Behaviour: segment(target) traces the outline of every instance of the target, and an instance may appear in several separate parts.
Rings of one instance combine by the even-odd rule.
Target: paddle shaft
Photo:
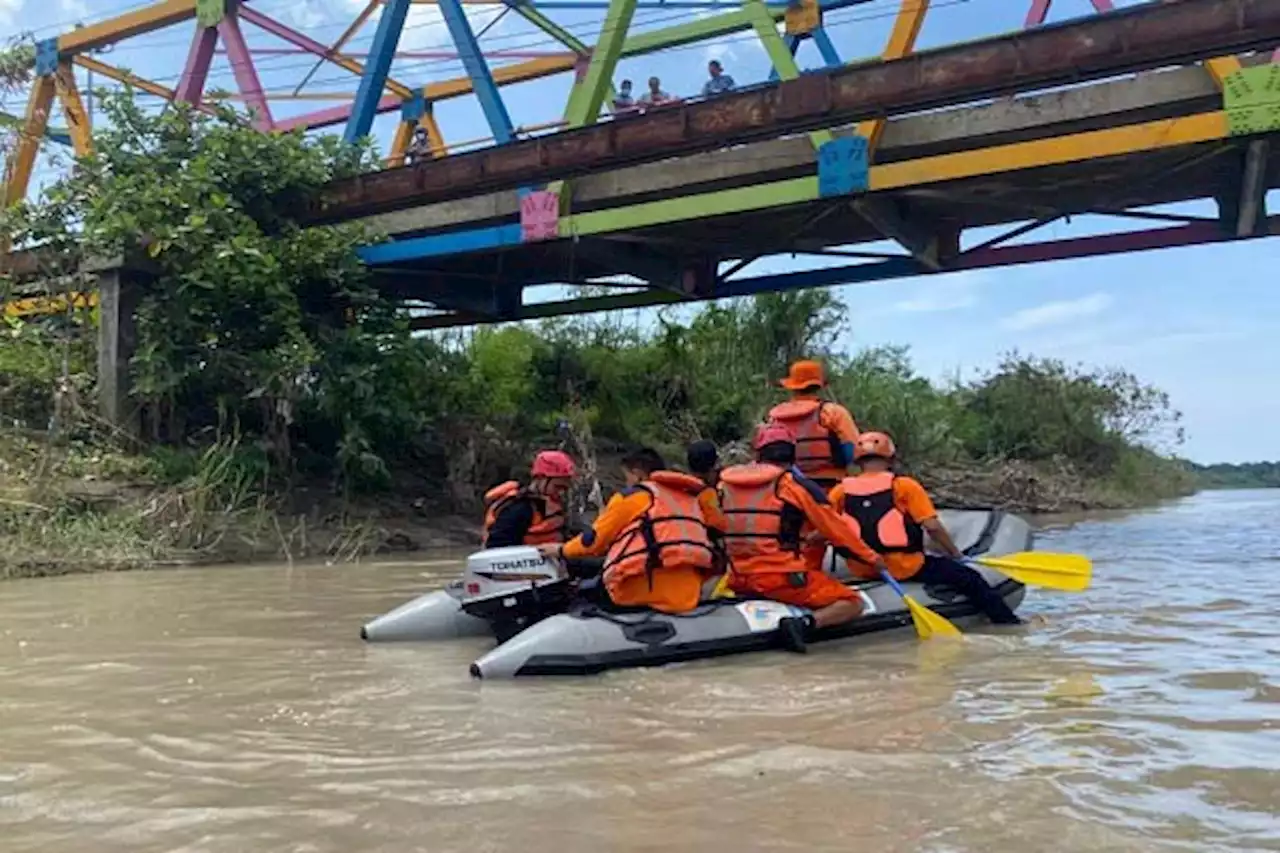
[[[895,591],[899,596],[905,600],[909,597],[906,592],[897,580],[886,570],[880,570],[880,575]]]

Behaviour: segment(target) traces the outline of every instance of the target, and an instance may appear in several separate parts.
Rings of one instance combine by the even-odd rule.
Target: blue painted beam
[[[385,85],[412,0],[384,0],[383,9],[354,101],[352,111],[345,128],[344,141],[353,144],[369,135]]]
[[[816,44],[823,58],[825,65],[829,68],[840,67],[843,63],[830,37],[821,25],[809,35]],[[798,36],[786,35],[784,39],[791,54],[795,56],[801,40]],[[778,83],[779,77],[776,68],[770,72],[769,83]]]
[[[502,247],[520,245],[522,241],[522,230],[519,223],[441,234],[410,238],[363,247],[356,251],[359,257],[366,265],[375,266],[418,260],[425,258],[484,251]]]
[[[514,128],[496,83],[479,47],[478,41],[469,24],[461,0],[438,0],[438,6],[444,18],[457,51],[471,81],[494,140],[497,145],[507,144],[514,139]]]
[[[715,290],[715,298],[722,298],[818,287],[826,287],[886,280],[928,274],[929,270],[913,258],[904,256],[875,262],[763,275],[719,282]]]
[[[821,25],[811,35],[821,54],[826,65],[830,68],[838,67],[844,64],[829,35]]]

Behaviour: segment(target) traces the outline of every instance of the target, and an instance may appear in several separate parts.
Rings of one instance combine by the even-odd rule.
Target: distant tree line
[[[1093,369],[1014,353],[983,374],[938,384],[914,371],[905,348],[850,349],[846,307],[828,290],[792,292],[646,314],[613,314],[414,336],[397,305],[376,289],[354,248],[378,237],[352,226],[303,227],[295,216],[326,181],[370,167],[373,153],[326,138],[257,133],[224,106],[205,114],[177,104],[159,114],[142,109],[126,92],[105,96],[94,151],[33,202],[0,213],[0,226],[15,245],[54,248],[50,281],[66,281],[81,257],[143,248],[159,272],[139,306],[138,347],[132,365],[135,394],[147,412],[145,436],[151,451],[178,469],[215,443],[233,440],[253,481],[284,488],[300,479],[326,478],[346,492],[395,488],[398,476],[438,485],[439,495],[465,506],[489,485],[525,465],[530,449],[562,441],[567,427],[602,448],[644,442],[679,456],[682,443],[696,437],[739,443],[782,395],[775,381],[797,357],[824,359],[834,395],[852,410],[861,426],[891,431],[910,467],[960,466],[1009,460],[1072,470],[1079,477],[1150,498],[1184,493],[1193,481],[1186,468],[1165,455],[1181,441],[1180,416],[1164,393],[1120,369]],[[59,400],[93,394],[92,343],[10,317],[0,349],[0,418],[38,430],[60,419]]]
[[[1280,488],[1280,461],[1270,461],[1239,464],[1227,464],[1199,465],[1192,463],[1188,464],[1202,488],[1213,489]]]

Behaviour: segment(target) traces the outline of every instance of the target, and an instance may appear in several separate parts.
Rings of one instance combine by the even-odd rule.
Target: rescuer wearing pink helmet
[[[863,613],[867,600],[854,590],[807,562],[803,554],[804,542],[813,531],[830,542],[850,559],[883,568],[883,560],[863,542],[855,529],[831,507],[823,489],[796,469],[796,435],[788,425],[772,422],[759,428],[755,437],[756,463],[727,467],[720,475],[720,502],[726,525],[725,540],[730,568],[729,587],[739,595],[776,600],[812,611],[802,616],[782,619],[778,629],[780,640],[789,650],[804,653],[807,636],[814,630],[851,621]]]
[[[537,453],[531,466],[531,482],[525,487],[513,479],[488,491],[484,497],[485,515],[484,528],[485,548],[563,543],[566,539],[564,502],[577,471],[572,457],[562,451],[551,450]]]

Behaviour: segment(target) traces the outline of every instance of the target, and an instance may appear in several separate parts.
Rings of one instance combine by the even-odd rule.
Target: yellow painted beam
[[[92,152],[92,134],[88,115],[84,107],[75,77],[74,68],[68,60],[61,60],[54,76],[55,91],[62,105],[69,135],[77,158],[86,156]]]
[[[447,146],[443,138],[442,132],[432,111],[428,109],[419,120],[419,126],[426,129],[432,157],[437,158],[445,156],[448,152]]]
[[[885,61],[899,59],[912,53],[929,7],[929,0],[902,0],[891,34],[881,57]],[[879,118],[861,122],[857,127],[857,133],[868,139],[868,157],[874,159],[874,154],[884,130],[886,123],[885,119]]]
[[[387,160],[391,167],[404,165],[404,158],[415,126],[413,122],[401,120],[398,124],[391,143]]]
[[[1145,152],[1228,138],[1225,112],[1215,112],[1093,131],[874,166],[870,171],[870,191],[897,189],[926,184],[991,175],[1100,158]]]
[[[123,39],[157,30],[177,23],[196,18],[196,0],[165,0],[98,23],[83,27],[62,35],[58,39],[59,52],[63,55],[74,55],[112,44]]]
[[[107,64],[87,56],[82,55],[74,57],[74,63],[88,70],[145,92],[171,101],[176,97],[173,90],[137,76],[132,73]]]
[[[328,53],[337,53],[357,34],[380,4],[379,0],[369,0],[369,2],[336,40],[329,46]],[[299,94],[325,62],[322,56],[297,85],[294,90],[295,95]]]
[[[572,53],[561,56],[540,58],[493,69],[492,74],[497,84],[518,83],[573,70],[576,59]],[[472,91],[472,81],[467,77],[460,77],[424,86],[424,97],[433,102],[467,94]]]
[[[1238,58],[1234,57],[1221,57],[1205,61],[1204,66],[1219,88],[1223,87],[1226,78],[1235,72],[1241,70],[1242,66]]]
[[[1144,152],[1228,138],[1224,112],[1210,113],[973,150],[870,167],[869,191],[884,191]],[[672,199],[572,215],[561,219],[560,236],[565,237],[629,230],[707,217],[802,203],[819,198],[816,175],[748,187],[685,196]]]
[[[55,84],[51,75],[36,77],[32,82],[25,119],[18,139],[7,165],[4,189],[4,203],[6,207],[21,202],[26,196],[40,143],[46,129],[55,94]]]

